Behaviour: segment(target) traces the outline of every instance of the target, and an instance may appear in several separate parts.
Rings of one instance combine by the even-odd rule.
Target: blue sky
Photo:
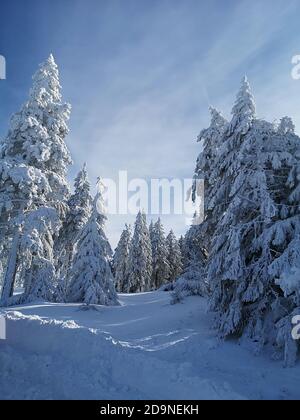
[[[64,97],[73,107],[68,144],[72,153],[74,165],[70,172],[70,181],[84,161],[88,163],[91,181],[95,180],[97,175],[116,178],[119,170],[127,169],[130,177],[191,177],[199,150],[196,138],[200,130],[209,124],[208,105],[213,104],[229,117],[232,104],[242,76],[247,73],[255,95],[259,116],[272,120],[288,114],[294,118],[297,128],[300,129],[300,82],[291,79],[292,57],[300,52],[300,33],[299,29],[300,1],[258,0],[168,0],[1,0],[0,53],[7,58],[7,81],[0,80],[0,136],[4,136],[7,130],[9,117],[26,100],[32,76],[38,66],[52,51],[60,68]],[[108,226],[108,232],[114,246],[126,217],[112,217]],[[182,217],[163,217],[167,229],[173,227],[178,235],[186,229]]]

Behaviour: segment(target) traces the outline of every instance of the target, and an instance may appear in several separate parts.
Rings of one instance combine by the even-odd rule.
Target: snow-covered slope
[[[7,312],[7,340],[0,342],[0,398],[98,399],[272,399],[299,398],[300,365],[290,369],[283,369],[280,363],[274,362],[263,356],[255,357],[246,349],[232,342],[219,343],[210,327],[210,316],[206,312],[205,300],[195,297],[189,298],[182,304],[171,306],[169,294],[161,292],[132,295],[119,295],[122,305],[118,307],[97,307],[93,310],[85,311],[78,305],[48,304],[44,303],[14,308]]]

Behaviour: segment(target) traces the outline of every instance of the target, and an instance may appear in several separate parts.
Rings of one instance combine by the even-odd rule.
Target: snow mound
[[[8,312],[5,316],[7,324],[7,340],[0,341],[0,380],[1,398],[6,399],[165,399],[240,399],[243,397],[234,392],[227,383],[216,383],[210,379],[198,377],[196,373],[192,377],[188,363],[177,364],[164,360],[159,360],[150,353],[137,348],[131,348],[127,345],[98,330],[79,326],[74,320],[60,321],[52,319],[44,319],[35,315],[26,316],[19,312]]]

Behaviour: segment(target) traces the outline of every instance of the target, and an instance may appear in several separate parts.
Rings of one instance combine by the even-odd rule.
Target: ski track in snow
[[[39,303],[11,308],[5,311],[7,319],[7,340],[0,340],[0,399],[200,399],[300,399],[300,364],[292,369],[283,369],[281,362],[271,361],[268,355],[255,356],[247,349],[234,342],[220,342],[211,328],[211,315],[207,313],[205,300],[197,297],[187,298],[183,304],[169,305],[170,295],[164,291],[132,295],[120,295],[121,307],[97,307],[88,311],[82,311],[80,305]]]

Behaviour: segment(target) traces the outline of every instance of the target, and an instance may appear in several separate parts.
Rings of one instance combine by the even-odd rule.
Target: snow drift
[[[38,316],[26,316],[18,312],[10,312],[5,315],[7,324],[7,340],[0,342],[0,386],[2,399],[158,399],[241,399],[242,397],[231,390],[227,384],[218,385],[210,380],[186,375],[186,366],[159,360],[137,348],[130,348],[127,344],[114,339],[109,335],[92,329],[81,327],[73,321],[45,320]]]

